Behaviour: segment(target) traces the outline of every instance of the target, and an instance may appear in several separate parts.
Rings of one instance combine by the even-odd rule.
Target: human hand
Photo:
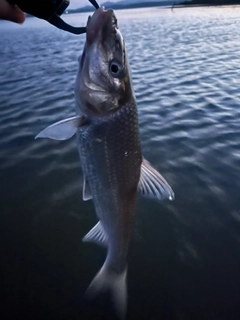
[[[0,19],[7,20],[18,23],[23,23],[25,19],[25,15],[24,12],[19,9],[16,5],[12,5],[10,4],[5,0],[0,0]]]

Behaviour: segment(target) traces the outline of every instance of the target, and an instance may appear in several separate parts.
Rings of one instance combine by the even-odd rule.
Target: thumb
[[[0,19],[8,20],[14,22],[19,23],[23,23],[25,19],[25,15],[16,5],[12,5],[10,4],[5,0],[0,0]]]

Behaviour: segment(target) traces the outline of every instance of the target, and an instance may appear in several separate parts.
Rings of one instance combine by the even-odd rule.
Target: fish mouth
[[[91,44],[102,35],[103,36],[109,33],[109,30],[116,32],[116,29],[118,29],[117,20],[113,10],[111,9],[107,10],[103,10],[105,9],[101,7],[94,12],[93,16],[89,17],[87,25],[87,35],[86,39],[88,44],[90,45]]]

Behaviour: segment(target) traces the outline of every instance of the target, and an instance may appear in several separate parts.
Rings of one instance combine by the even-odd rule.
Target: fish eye
[[[122,68],[119,63],[115,61],[111,61],[110,64],[110,71],[113,77],[119,77],[122,70]]]

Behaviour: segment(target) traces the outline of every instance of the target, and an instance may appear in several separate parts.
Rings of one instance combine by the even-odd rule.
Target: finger
[[[25,15],[18,7],[14,5],[10,5],[7,1],[3,0],[0,0],[0,19],[8,20],[14,22],[19,23],[23,23],[25,19]]]

